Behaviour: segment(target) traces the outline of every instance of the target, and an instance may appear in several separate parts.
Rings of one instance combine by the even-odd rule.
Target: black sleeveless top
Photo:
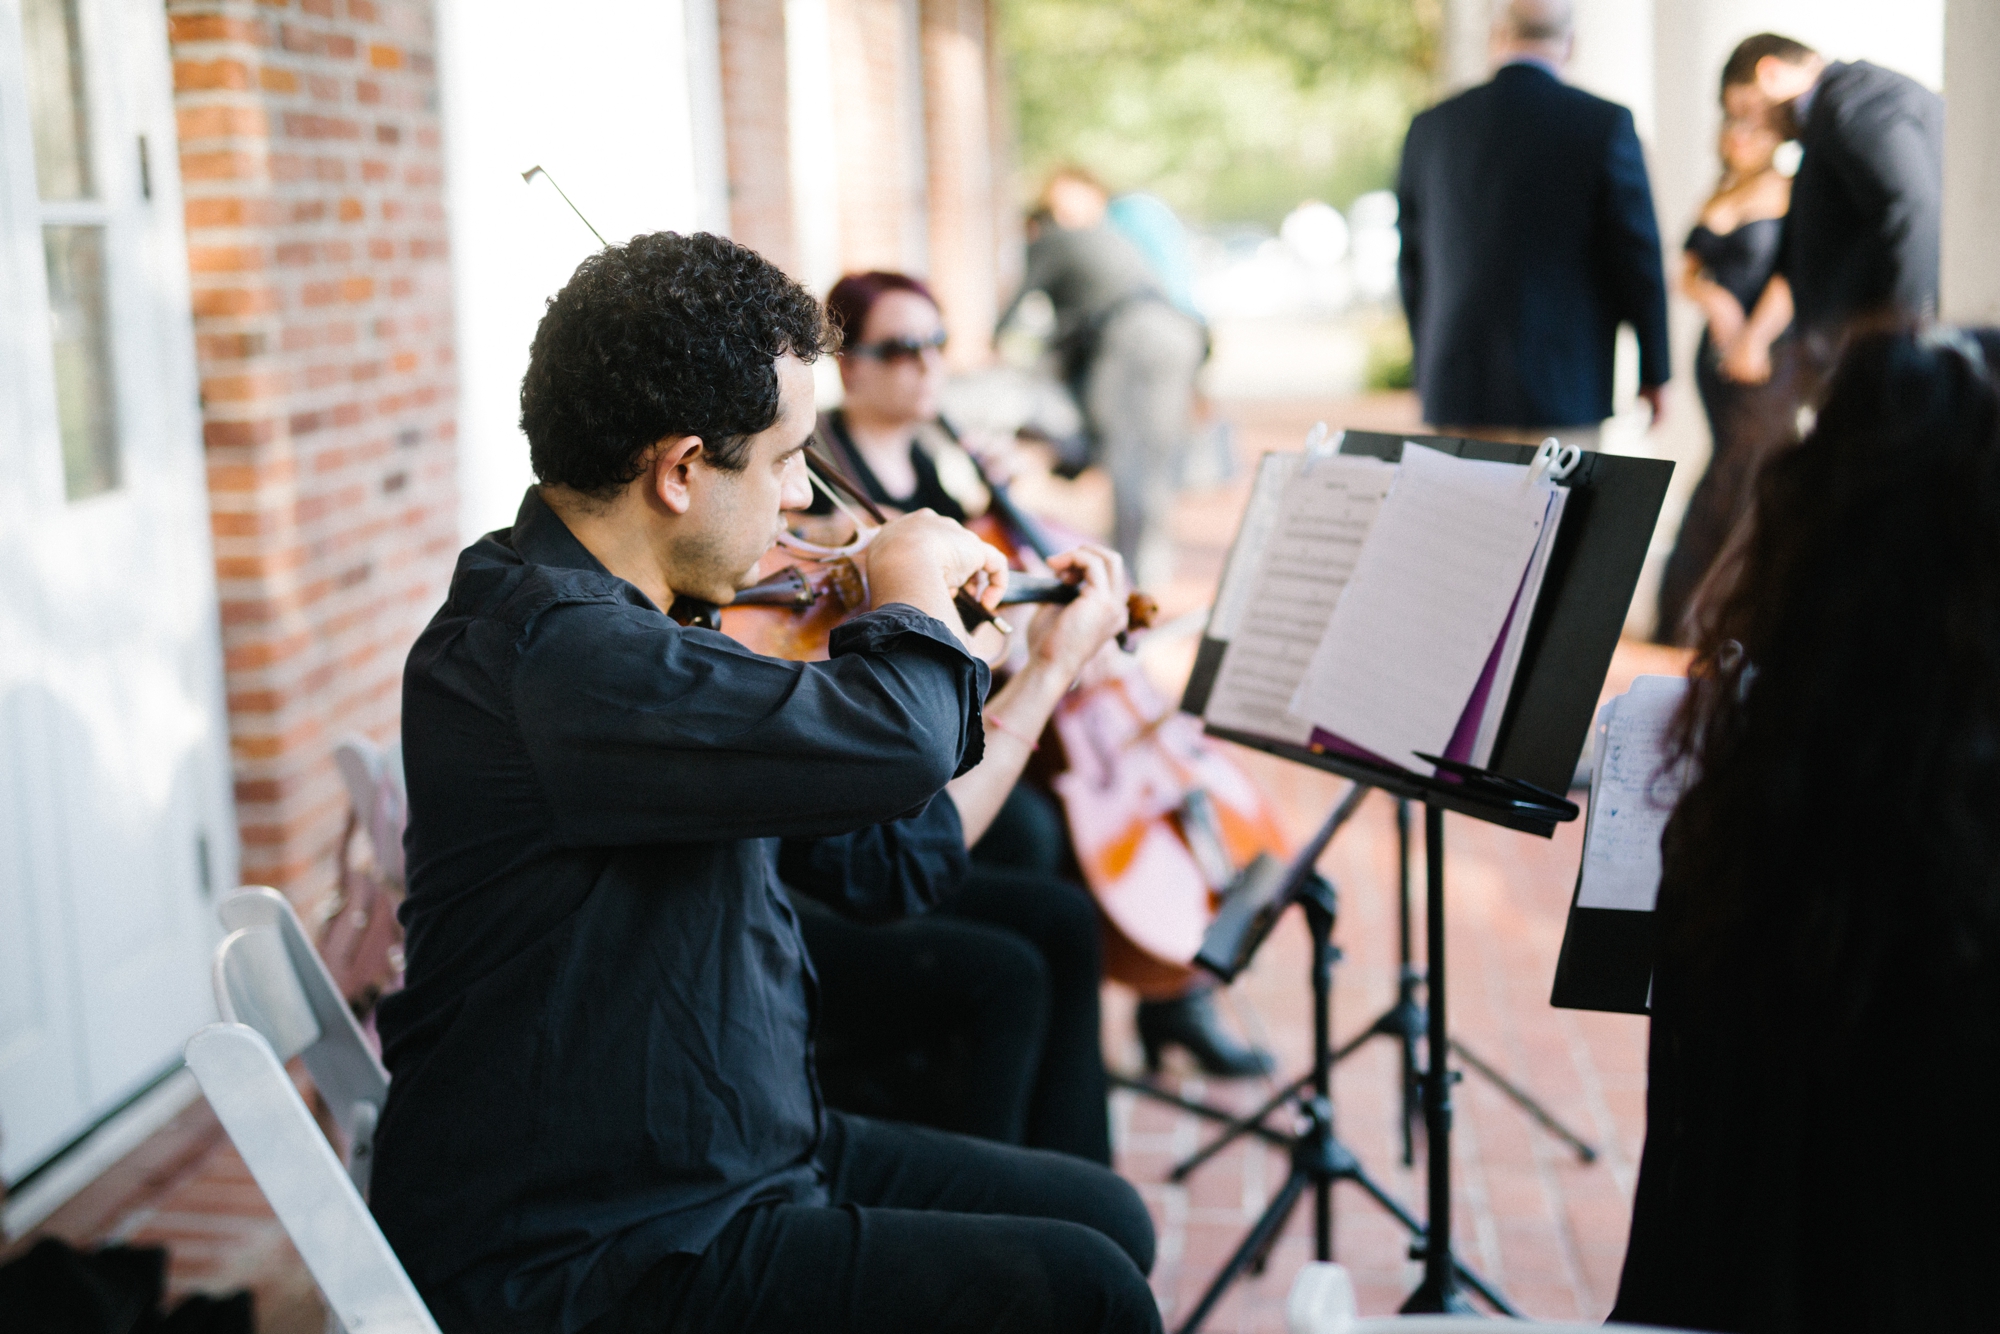
[[[1784,218],[1772,218],[1747,222],[1726,233],[1719,234],[1699,223],[1691,231],[1683,248],[1700,261],[1708,277],[1733,294],[1747,313],[1753,308],[1777,266],[1782,240]]]
[[[926,450],[913,440],[909,448],[915,477],[915,488],[906,496],[891,496],[869,466],[850,436],[843,413],[836,409],[822,416],[824,438],[836,461],[868,496],[877,503],[905,512],[928,508],[945,517],[962,523],[967,517],[966,509],[943,486],[935,464]],[[832,504],[816,490],[813,503],[806,512],[818,515],[832,512]]]

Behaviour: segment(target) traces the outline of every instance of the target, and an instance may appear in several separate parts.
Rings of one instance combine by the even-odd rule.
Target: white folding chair
[[[1337,1263],[1313,1262],[1301,1269],[1288,1295],[1286,1317],[1288,1334],[1464,1334],[1497,1328],[1483,1317],[1421,1315],[1361,1318],[1357,1313],[1353,1285],[1345,1269]],[[1580,1334],[1586,1330],[1622,1334],[1671,1334],[1675,1332],[1633,1325],[1572,1322],[1510,1321],[1499,1327],[1509,1334]]]
[[[255,1027],[227,1021],[202,1028],[186,1045],[185,1056],[208,1100],[328,1302],[331,1319],[350,1334],[439,1334],[438,1328],[286,1072],[273,1046]]]
[[[301,1056],[347,1147],[347,1169],[357,1192],[365,1197],[372,1168],[375,1129],[387,1095],[389,1079],[287,900],[271,887],[250,886],[224,899],[216,909],[228,934],[215,951],[213,982],[219,1012],[225,1021],[248,1025],[262,1035],[281,1062]]]

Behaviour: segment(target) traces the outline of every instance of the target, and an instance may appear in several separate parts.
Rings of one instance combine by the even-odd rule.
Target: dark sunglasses
[[[920,359],[925,352],[933,349],[941,351],[947,345],[948,337],[946,331],[941,330],[927,338],[921,339],[901,337],[880,340],[874,343],[859,345],[849,350],[850,354],[866,357],[885,364],[893,364],[906,360],[914,361]]]

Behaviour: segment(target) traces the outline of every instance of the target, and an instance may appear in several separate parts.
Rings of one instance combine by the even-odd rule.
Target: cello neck
[[[1036,519],[1024,511],[1012,497],[1006,485],[993,479],[982,460],[967,449],[965,454],[971,461],[990,497],[990,511],[1024,544],[1045,562],[1059,549]],[[936,420],[939,426],[954,443],[962,445],[959,433],[941,414]]]

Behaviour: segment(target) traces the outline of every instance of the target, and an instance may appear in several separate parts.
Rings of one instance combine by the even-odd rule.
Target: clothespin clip
[[[1315,422],[1308,432],[1305,440],[1303,452],[1308,465],[1335,455],[1344,439],[1345,430],[1330,433],[1327,424],[1323,420]]]
[[[1576,445],[1561,445],[1555,437],[1547,437],[1540,445],[1530,462],[1525,484],[1530,485],[1545,479],[1552,481],[1566,479],[1572,474],[1580,461],[1582,450]]]

